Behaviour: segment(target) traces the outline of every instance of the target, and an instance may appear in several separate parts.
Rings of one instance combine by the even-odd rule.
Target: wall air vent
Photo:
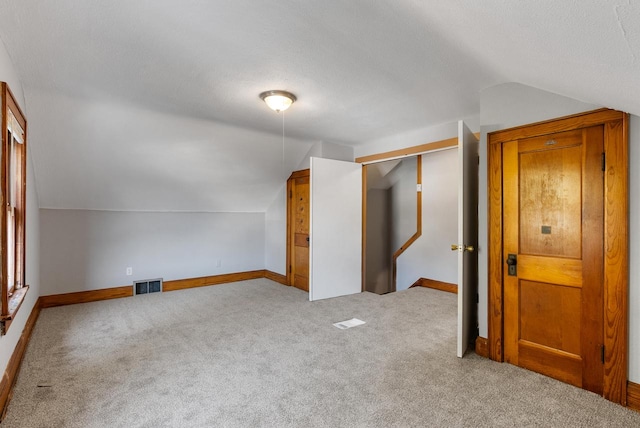
[[[162,292],[162,288],[163,278],[157,279],[152,279],[137,281],[135,281],[133,285],[134,287],[134,295],[149,294],[149,293]]]

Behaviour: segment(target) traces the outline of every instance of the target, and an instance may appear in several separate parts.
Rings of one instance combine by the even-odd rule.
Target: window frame
[[[0,334],[5,335],[21,305],[28,289],[25,280],[26,244],[26,168],[27,146],[27,122],[25,116],[17,103],[6,82],[0,82],[2,143],[0,166],[0,202],[4,206],[0,210],[0,281],[1,295]],[[12,162],[14,154],[18,159],[19,167],[13,170],[18,170],[18,178],[14,182],[19,188],[15,189],[16,197],[16,207],[13,207],[15,219],[13,236],[14,244],[12,260],[14,284],[8,284],[8,276],[9,260],[8,248],[9,228],[7,224],[7,215],[10,203]],[[17,153],[12,152],[9,137],[10,116],[23,129],[22,142],[14,145],[20,149]]]

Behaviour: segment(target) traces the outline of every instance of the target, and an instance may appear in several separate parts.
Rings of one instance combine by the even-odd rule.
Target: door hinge
[[[606,154],[603,152],[601,156],[601,167],[603,172],[607,171],[606,170]]]
[[[603,345],[601,345],[601,361],[604,365],[605,361],[605,346]]]
[[[289,273],[292,273],[292,265],[290,265],[289,268]]]

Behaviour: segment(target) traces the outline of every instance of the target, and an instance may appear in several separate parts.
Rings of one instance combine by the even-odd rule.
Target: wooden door
[[[288,284],[305,291],[309,291],[309,241],[310,219],[310,169],[293,172],[287,183],[288,196],[288,267],[287,280]]]
[[[478,220],[478,152],[479,146],[478,139],[468,128],[463,121],[459,121],[458,128],[458,163],[459,167],[458,190],[458,287],[457,291],[458,299],[458,318],[457,357],[463,357],[470,341],[475,339],[476,333],[477,319],[474,301],[477,294],[477,273],[478,261],[476,252],[478,236],[477,230]]]
[[[504,361],[530,369],[600,394],[603,390],[603,248],[604,244],[603,207],[604,178],[603,167],[604,125],[505,142],[502,149],[503,177],[504,337]]]

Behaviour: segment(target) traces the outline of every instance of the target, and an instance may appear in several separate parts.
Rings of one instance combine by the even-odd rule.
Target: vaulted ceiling
[[[640,3],[636,1],[568,0],[513,1],[509,0],[390,1],[208,0],[117,0],[107,1],[85,0],[5,0],[0,3],[0,36],[23,83],[40,207],[90,209],[200,211],[265,211],[291,170],[296,168],[313,144],[320,141],[356,146],[379,138],[479,114],[479,91],[503,82],[518,82],[594,104],[603,105],[640,115]],[[283,118],[286,137],[283,156],[282,117],[268,110],[257,95],[268,89],[287,89],[299,98]]]

